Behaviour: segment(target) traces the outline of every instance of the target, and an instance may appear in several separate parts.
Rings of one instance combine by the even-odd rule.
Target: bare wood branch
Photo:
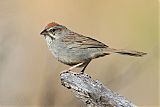
[[[73,72],[63,72],[60,74],[61,80],[61,82],[63,86],[67,87],[67,88],[72,90],[76,97],[83,101],[87,106],[88,107],[138,107],[129,101],[123,96],[119,95],[119,94],[112,91],[103,85],[100,81],[96,80],[92,80],[91,77],[86,74],[77,74]]]

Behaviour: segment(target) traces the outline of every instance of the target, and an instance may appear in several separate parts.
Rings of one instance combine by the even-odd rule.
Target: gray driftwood
[[[60,74],[61,80],[61,82],[63,86],[67,87],[67,88],[72,90],[72,91],[75,95],[77,97],[84,102],[87,106],[88,107],[138,107],[129,101],[123,96],[119,95],[119,94],[112,91],[103,85],[100,81],[91,79],[91,77],[86,74],[79,74],[72,72],[63,72]]]

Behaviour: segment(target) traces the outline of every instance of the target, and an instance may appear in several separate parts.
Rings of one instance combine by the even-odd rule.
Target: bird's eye
[[[56,29],[51,29],[50,32],[55,32]]]

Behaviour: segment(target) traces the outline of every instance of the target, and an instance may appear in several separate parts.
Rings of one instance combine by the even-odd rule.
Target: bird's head
[[[50,22],[40,34],[46,36],[44,37],[48,36],[52,39],[60,38],[59,37],[61,33],[62,33],[65,28],[66,30],[66,27],[58,24],[54,22],[51,23]]]

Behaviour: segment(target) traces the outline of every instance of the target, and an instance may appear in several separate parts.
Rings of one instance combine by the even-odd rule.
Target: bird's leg
[[[80,66],[84,63],[81,63],[77,64],[69,68],[68,71],[70,71],[75,68]]]
[[[90,62],[92,60],[88,61],[81,71],[82,75],[83,74],[86,68]]]

